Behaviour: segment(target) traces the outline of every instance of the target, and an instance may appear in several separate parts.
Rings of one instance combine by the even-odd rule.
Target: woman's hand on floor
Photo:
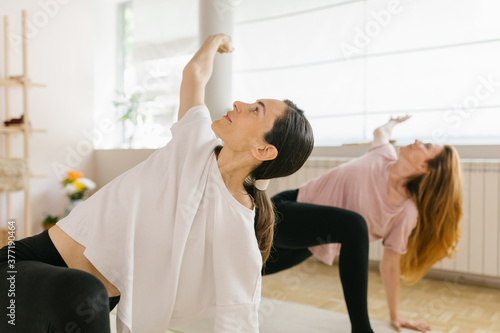
[[[411,329],[422,332],[426,332],[432,329],[431,328],[430,326],[422,322],[410,320],[403,318],[400,317],[395,320],[391,320],[391,324],[399,333],[401,330],[401,328],[406,328]]]

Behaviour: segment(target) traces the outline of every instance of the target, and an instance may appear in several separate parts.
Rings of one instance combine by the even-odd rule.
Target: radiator
[[[445,259],[435,265],[435,269],[479,275],[496,278],[500,276],[500,160],[462,159],[463,186],[464,192],[464,215],[462,221],[462,236],[458,246],[458,251],[455,256],[455,260]],[[299,171],[290,176],[272,181],[269,187],[269,194],[274,194],[284,190],[297,188],[309,180],[324,174],[328,170],[350,160],[352,158],[311,157]],[[370,244],[370,260],[379,261],[382,256],[383,248],[380,240]]]

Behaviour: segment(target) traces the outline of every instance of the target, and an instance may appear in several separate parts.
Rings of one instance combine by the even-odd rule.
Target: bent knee
[[[88,309],[94,312],[104,311],[106,312],[109,305],[109,300],[108,293],[103,283],[98,278],[91,274],[77,269],[67,269],[62,273],[57,275],[53,280],[55,288],[57,288],[56,301],[62,302],[77,312],[84,312]]]
[[[53,322],[54,327],[62,328],[69,323],[80,328],[84,331],[102,332],[96,328],[104,328],[104,332],[109,332],[105,329],[109,322],[109,299],[107,291],[103,283],[96,277],[89,273],[75,269],[66,269],[52,279],[55,290],[51,292],[48,298],[48,304],[53,309],[57,309],[58,315]]]
[[[349,213],[351,221],[350,220],[349,227],[351,228],[351,232],[356,235],[357,235],[361,238],[365,238],[368,239],[368,229],[366,221],[361,215],[355,212],[350,211]]]

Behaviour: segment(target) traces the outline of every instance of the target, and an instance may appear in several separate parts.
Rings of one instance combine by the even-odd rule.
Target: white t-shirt
[[[215,311],[216,316],[214,332],[258,332],[258,308],[260,300],[262,260],[254,232],[254,211],[240,204],[226,188],[218,168],[214,148],[222,143],[211,130],[211,120],[206,105],[192,107],[181,120],[171,127],[172,139],[166,146],[154,152],[148,159],[116,178],[74,209],[70,215],[56,224],[71,237],[86,248],[84,255],[122,294],[117,310],[117,325],[119,333],[164,332],[170,328],[210,315]]]

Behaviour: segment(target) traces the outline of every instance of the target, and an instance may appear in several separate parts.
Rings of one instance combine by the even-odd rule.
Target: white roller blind
[[[305,110],[313,125],[317,145],[328,145],[370,141],[372,130],[393,115],[408,113],[413,115],[411,120],[395,129],[394,136],[401,144],[416,139],[457,144],[500,144],[500,19],[500,0],[387,0],[343,1],[255,0],[241,3],[235,10],[234,94],[236,99],[249,100],[265,97],[290,98]]]
[[[198,0],[132,0],[134,15],[134,60],[140,61],[186,54],[196,52],[199,25],[198,22]]]

